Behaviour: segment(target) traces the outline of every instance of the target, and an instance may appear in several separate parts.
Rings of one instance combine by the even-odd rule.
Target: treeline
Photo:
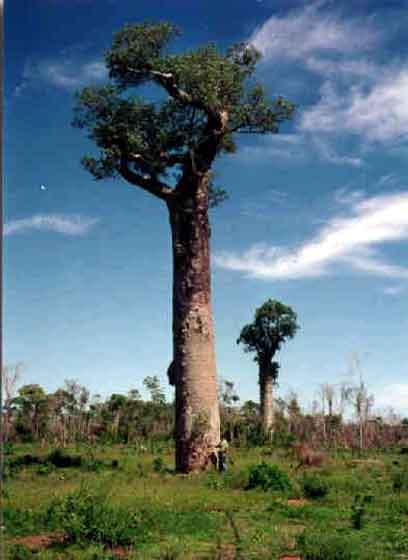
[[[3,385],[5,393],[3,403],[3,428],[4,439],[9,442],[32,442],[62,446],[77,442],[92,444],[99,443],[116,443],[144,445],[154,441],[167,441],[172,445],[174,434],[174,403],[166,401],[165,392],[157,376],[147,376],[142,383],[150,397],[143,399],[139,391],[132,388],[127,394],[113,394],[104,400],[99,395],[91,396],[89,390],[76,381],[66,380],[63,386],[53,393],[48,393],[38,384],[23,385],[17,391],[18,367],[3,369]],[[265,443],[288,447],[297,442],[304,442],[314,448],[336,448],[355,449],[384,448],[397,445],[408,446],[408,419],[402,419],[391,413],[384,417],[373,414],[374,400],[361,381],[359,385],[338,387],[327,384],[320,387],[318,400],[313,403],[311,412],[303,410],[296,394],[292,393],[285,399],[279,398],[274,400],[274,430],[270,436],[265,436],[258,403],[251,401],[242,402],[231,381],[222,381],[219,392],[222,430],[226,438],[236,446],[261,445]]]

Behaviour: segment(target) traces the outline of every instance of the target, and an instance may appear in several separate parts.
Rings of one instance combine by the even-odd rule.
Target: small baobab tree
[[[299,327],[297,323],[297,315],[290,307],[278,301],[270,299],[256,310],[253,322],[244,326],[236,343],[243,343],[245,352],[255,352],[254,360],[258,363],[259,371],[260,401],[260,410],[264,433],[269,436],[273,430],[273,387],[277,380],[280,365],[273,359],[276,353],[287,339],[293,338]]]
[[[154,196],[167,206],[172,237],[173,263],[173,361],[168,374],[176,389],[176,469],[185,473],[206,465],[212,446],[219,442],[220,428],[210,282],[210,229],[208,211],[211,202],[218,201],[221,193],[211,188],[212,167],[217,157],[235,149],[234,136],[240,133],[276,133],[281,122],[291,117],[294,105],[282,98],[268,100],[262,86],[255,82],[254,74],[260,55],[252,45],[238,44],[223,52],[211,44],[179,54],[169,52],[169,44],[179,33],[171,23],[162,22],[155,24],[145,23],[127,26],[115,34],[112,48],[105,53],[110,82],[107,86],[86,88],[79,94],[74,125],[87,130],[100,151],[98,157],[87,156],[83,160],[84,167],[97,179],[118,177]],[[149,84],[158,87],[163,95],[146,99],[136,96],[138,88]]]

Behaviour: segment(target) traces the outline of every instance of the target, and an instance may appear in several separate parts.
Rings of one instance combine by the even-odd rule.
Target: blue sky
[[[143,377],[156,374],[166,383],[166,369],[171,357],[171,260],[169,225],[164,205],[121,180],[96,182],[80,167],[79,158],[93,149],[82,133],[70,126],[75,91],[86,85],[106,81],[102,52],[110,46],[113,32],[126,23],[166,18],[184,29],[177,47],[183,50],[213,40],[223,47],[237,41],[250,41],[265,55],[257,73],[272,96],[282,94],[297,104],[297,116],[279,135],[239,139],[239,152],[216,163],[216,181],[230,192],[230,199],[212,212],[213,290],[218,375],[235,382],[242,399],[258,399],[256,363],[235,344],[240,330],[266,298],[280,299],[297,311],[302,331],[281,352],[280,396],[296,389],[307,406],[311,403],[320,384],[350,379],[350,356],[358,354],[364,376],[379,409],[389,405],[408,415],[407,348],[408,306],[408,189],[408,73],[406,28],[408,15],[403,2],[312,2],[264,0],[236,0],[232,11],[230,2],[171,0],[29,0],[5,1],[6,43],[4,277],[4,346],[6,363],[25,362],[23,383],[36,382],[53,391],[67,378],[77,378],[95,393],[125,392],[130,388],[141,388]]]

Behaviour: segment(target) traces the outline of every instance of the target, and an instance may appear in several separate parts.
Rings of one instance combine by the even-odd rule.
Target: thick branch
[[[159,157],[162,164],[168,167],[171,167],[176,165],[185,163],[186,159],[186,154],[170,154],[166,152],[161,152],[158,157]],[[141,154],[137,153],[131,153],[127,156],[129,160],[138,164],[146,166],[147,169],[151,163],[148,159]]]
[[[123,178],[133,185],[137,186],[163,200],[167,201],[174,196],[173,190],[165,184],[158,180],[147,175],[142,175],[133,171],[129,168],[127,159],[123,156],[121,158],[119,171]]]
[[[147,74],[151,76],[157,83],[163,87],[172,98],[182,103],[204,111],[208,115],[212,114],[211,109],[204,104],[200,99],[193,96],[185,91],[177,85],[174,75],[171,73],[161,72],[151,68],[147,70],[138,70],[134,68],[129,68],[129,71],[134,74],[143,76]]]
[[[186,105],[189,105],[195,108],[202,110],[208,114],[211,114],[212,112],[201,100],[189,94],[179,87],[177,86],[176,81],[172,73],[166,73],[153,70],[149,70],[149,72],[153,78],[155,78],[158,83],[164,87],[168,93],[172,98],[177,100]]]

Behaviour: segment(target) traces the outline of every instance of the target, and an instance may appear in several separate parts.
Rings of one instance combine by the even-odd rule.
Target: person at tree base
[[[227,469],[227,454],[229,446],[229,445],[227,441],[224,436],[223,438],[218,445],[218,468],[219,472],[225,472]]]

